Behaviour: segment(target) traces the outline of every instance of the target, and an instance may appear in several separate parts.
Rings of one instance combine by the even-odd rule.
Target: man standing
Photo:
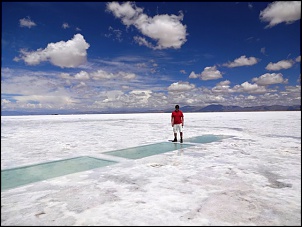
[[[177,142],[177,132],[181,133],[180,134],[180,143],[184,142],[183,141],[183,130],[184,120],[184,116],[181,110],[179,110],[179,105],[176,105],[174,110],[171,115],[171,124],[173,128],[174,136],[174,140],[171,142]]]

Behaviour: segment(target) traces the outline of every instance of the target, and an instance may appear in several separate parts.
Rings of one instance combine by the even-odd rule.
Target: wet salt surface
[[[227,138],[220,141],[202,144],[134,160],[110,156],[105,152],[167,141],[173,139],[173,135],[169,113],[148,114],[68,115],[28,116],[1,117],[1,170],[82,156],[87,156],[117,161],[119,162],[112,165],[62,176],[33,183],[1,192],[1,225],[189,225],[301,225],[301,112],[289,112],[204,113],[185,113],[184,139],[209,134],[226,136]]]

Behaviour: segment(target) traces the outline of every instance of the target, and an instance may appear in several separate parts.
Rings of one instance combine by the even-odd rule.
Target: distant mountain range
[[[301,111],[301,105],[284,106],[280,105],[262,106],[244,107],[236,106],[211,105],[205,107],[195,106],[184,106],[180,108],[183,112],[243,112],[266,111]],[[142,109],[128,110],[124,109],[116,110],[115,109],[104,111],[73,111],[69,110],[61,111],[63,110],[57,111],[53,111],[49,112],[43,111],[38,112],[20,111],[7,111],[1,110],[1,116],[6,116],[29,115],[43,115],[76,114],[109,114],[132,113],[168,113],[174,111],[173,107],[168,109],[155,110],[153,109]]]
[[[301,111],[301,105],[285,106],[280,105],[264,106],[243,107],[237,106],[233,106],[213,105],[208,105],[210,106],[203,107],[189,106],[185,106],[180,109],[184,111],[185,112],[240,112],[259,111]]]

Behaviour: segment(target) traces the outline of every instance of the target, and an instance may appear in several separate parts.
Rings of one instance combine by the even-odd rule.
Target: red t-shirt
[[[181,124],[182,122],[182,118],[184,117],[182,111],[180,110],[176,111],[173,111],[171,117],[174,118],[174,124]]]

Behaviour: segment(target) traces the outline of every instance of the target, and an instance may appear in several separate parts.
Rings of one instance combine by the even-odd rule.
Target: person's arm
[[[174,125],[174,118],[172,113],[171,118],[171,124],[173,128]]]
[[[182,126],[184,126],[184,114],[182,117]]]

